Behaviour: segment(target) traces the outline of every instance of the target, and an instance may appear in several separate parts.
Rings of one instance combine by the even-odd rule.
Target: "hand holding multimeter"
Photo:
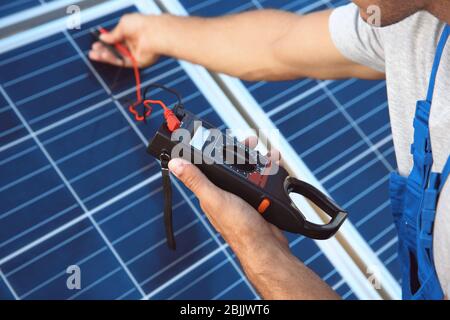
[[[192,162],[217,186],[242,198],[260,213],[269,222],[283,230],[304,235],[314,239],[327,239],[334,235],[347,217],[347,213],[324,194],[310,184],[289,176],[288,172],[280,166],[275,174],[268,174],[273,166],[270,159],[240,143],[233,138],[224,134],[212,134],[214,127],[203,121],[179,105],[172,109],[180,121],[180,130],[185,130],[190,138],[186,140],[186,135],[177,135],[176,131],[169,130],[164,122],[150,142],[148,152],[161,161],[163,181],[166,199],[165,203],[164,218],[169,248],[175,249],[175,242],[172,225],[171,194],[170,179],[167,165],[171,158],[174,150],[183,150],[182,157]],[[297,193],[303,195],[329,215],[331,219],[327,224],[319,225],[308,221],[301,212],[293,203],[288,194]],[[244,161],[234,161],[240,157]],[[233,159],[228,161],[223,159]]]

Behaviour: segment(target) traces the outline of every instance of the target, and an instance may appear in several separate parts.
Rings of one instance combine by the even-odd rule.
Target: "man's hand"
[[[202,209],[215,228],[230,245],[233,248],[238,248],[241,250],[254,249],[256,243],[260,241],[269,242],[281,248],[289,250],[288,242],[281,231],[276,227],[268,222],[252,207],[246,202],[233,194],[219,188],[209,181],[200,170],[189,162],[183,159],[173,159],[169,164],[169,168],[173,174],[185,184],[198,198]],[[245,144],[252,148],[256,147],[257,141],[256,136],[246,139]]]
[[[122,17],[119,23],[110,33],[101,35],[99,39],[109,44],[122,43],[126,45],[134,56],[138,63],[139,67],[145,67],[150,65],[158,59],[160,50],[158,47],[161,37],[157,30],[155,16],[147,16],[140,14],[127,14]],[[95,42],[93,45],[89,54],[91,60],[108,63],[122,67],[122,61],[116,57],[99,42]],[[131,68],[132,64],[128,57],[124,57],[126,66]]]
[[[291,253],[288,242],[280,230],[268,222],[252,207],[240,198],[215,186],[196,166],[183,159],[174,159],[169,162],[169,168],[173,174],[189,188],[198,197],[202,209],[212,224],[227,242],[236,254],[246,274],[264,299],[337,299],[338,297],[326,284],[304,265]],[[251,139],[247,141],[251,148],[254,143]]]

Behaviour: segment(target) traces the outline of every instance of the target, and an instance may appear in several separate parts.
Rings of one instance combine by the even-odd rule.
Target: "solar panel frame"
[[[352,256],[366,264],[366,272],[374,274],[389,297],[396,299],[400,298],[400,288],[398,283],[380,260],[385,253],[383,250],[389,249],[389,255],[385,263],[392,261],[391,254],[396,254],[395,245],[396,234],[393,227],[388,228],[389,232],[394,238],[380,248],[376,252],[369,246],[387,235],[384,233],[374,237],[368,244],[352,223],[346,222],[338,233],[342,236],[342,241]],[[250,119],[254,119],[252,124],[264,128],[276,128],[272,116],[277,110],[267,111],[264,106],[260,105],[259,100],[250,91],[250,86],[258,87],[262,82],[250,84],[222,74],[217,74],[220,80],[239,103],[242,111]],[[313,184],[323,191],[327,192],[322,184],[306,165],[293,146],[285,138],[280,141],[272,141],[274,146],[281,150],[286,165],[299,177]],[[309,79],[296,82],[296,86],[304,91],[296,96],[291,93],[287,93],[292,96],[291,101],[298,102],[318,92],[322,92],[332,100],[345,117],[346,112],[329,91],[328,86],[335,86],[331,81],[316,81]],[[295,10],[298,14],[303,14],[321,7],[330,8],[335,4],[343,3],[343,1],[292,1],[292,3],[300,4],[301,8]],[[166,8],[173,13],[183,15],[188,15],[187,11],[180,1],[162,1]],[[214,1],[210,0],[194,4],[203,10],[199,15],[207,15],[211,16],[223,14],[217,6],[212,10],[213,14],[209,13],[204,4],[218,4],[219,0]],[[247,6],[225,12],[227,14],[238,12],[244,10],[263,8],[266,1],[247,1]],[[385,137],[380,141],[370,142],[370,144],[380,147],[381,152],[387,152],[392,155],[392,150],[384,150],[387,141]],[[260,90],[262,94],[269,94],[269,90],[265,89]],[[385,208],[390,203],[383,203],[380,207]],[[381,155],[381,162],[387,162]],[[237,4],[228,3],[232,7]],[[278,2],[275,7],[280,8]],[[275,109],[285,107],[281,105]],[[391,158],[391,163],[396,161]],[[199,14],[198,10],[194,14]]]

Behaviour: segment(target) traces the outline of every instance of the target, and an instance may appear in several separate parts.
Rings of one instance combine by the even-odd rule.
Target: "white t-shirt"
[[[396,24],[380,28],[372,27],[361,19],[357,5],[350,4],[334,10],[330,18],[330,32],[335,45],[345,57],[360,64],[368,66],[386,74],[389,110],[394,144],[399,172],[403,175],[409,175],[413,162],[409,147],[413,141],[413,123],[416,101],[425,99],[436,48],[445,24],[426,11],[419,12]],[[441,173],[450,152],[450,39],[443,54],[437,78],[430,118],[430,131],[434,163],[433,170]],[[448,298],[450,291],[450,184],[448,180],[439,199],[434,231],[434,254],[435,264],[442,288]]]

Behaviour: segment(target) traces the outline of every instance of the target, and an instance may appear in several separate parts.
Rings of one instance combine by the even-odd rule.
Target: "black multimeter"
[[[303,235],[315,239],[327,239],[334,235],[347,217],[347,213],[324,194],[313,186],[290,176],[284,168],[280,167],[273,174],[274,165],[269,158],[239,142],[235,138],[222,133],[178,104],[173,110],[176,116],[181,122],[179,130],[184,130],[187,134],[178,135],[176,131],[170,132],[165,124],[162,124],[148,146],[148,153],[160,160],[163,169],[164,189],[169,188],[169,199],[171,196],[170,181],[167,166],[175,147],[182,150],[180,156],[193,163],[217,186],[242,198],[261,213],[266,220],[283,230]],[[327,224],[319,225],[308,221],[299,209],[295,206],[290,197],[290,193],[302,194],[332,218]],[[175,249],[175,243],[172,227],[171,205],[166,193],[166,200],[164,216],[166,231],[169,247]]]

